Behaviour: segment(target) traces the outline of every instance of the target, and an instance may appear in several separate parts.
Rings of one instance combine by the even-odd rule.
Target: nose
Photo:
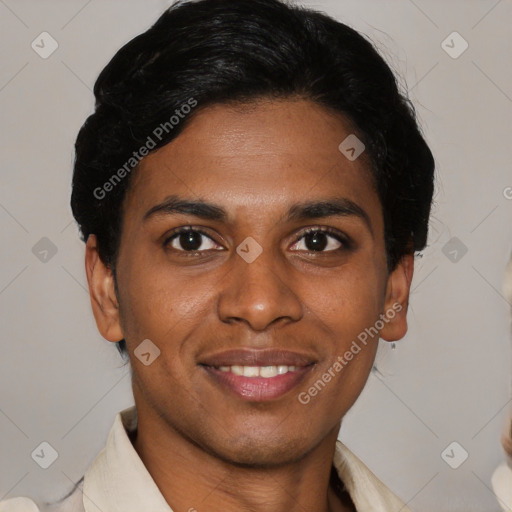
[[[237,254],[233,254],[234,260],[231,271],[227,274],[219,294],[217,303],[218,315],[221,320],[226,323],[242,322],[247,324],[255,331],[263,331],[270,326],[279,322],[295,322],[301,319],[303,315],[302,305],[293,287],[291,270],[286,268],[271,251],[264,250],[257,259],[249,263]]]

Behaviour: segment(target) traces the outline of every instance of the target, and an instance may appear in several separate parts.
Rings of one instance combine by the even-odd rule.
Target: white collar
[[[100,452],[85,474],[83,489],[83,499],[86,512],[141,512],[173,512],[170,508],[133,446],[127,433],[137,429],[137,413],[135,405],[118,413],[109,434],[105,448]],[[402,512],[410,512],[403,502],[386,487],[339,439],[336,445],[333,463],[341,480],[344,484],[359,512],[388,512],[398,510]]]

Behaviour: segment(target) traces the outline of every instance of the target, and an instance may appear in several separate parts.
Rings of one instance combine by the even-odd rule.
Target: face
[[[383,215],[364,153],[352,162],[337,147],[352,132],[349,122],[306,100],[260,101],[244,108],[218,105],[201,110],[176,139],[142,160],[125,199],[120,251],[116,269],[119,295],[115,294],[112,276],[98,258],[94,237],[88,240],[86,263],[94,313],[102,336],[113,342],[125,338],[132,365],[134,394],[139,410],[152,411],[169,429],[225,461],[268,466],[298,460],[338,427],[343,416],[359,395],[371,370],[379,336],[364,338],[365,329],[379,329],[381,337],[390,341],[401,338],[406,332],[405,314],[412,271],[412,257],[406,257],[390,275],[386,268]],[[133,353],[144,339],[159,348],[161,354],[146,366]]]

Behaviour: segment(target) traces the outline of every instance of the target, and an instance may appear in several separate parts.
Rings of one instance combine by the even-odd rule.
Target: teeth
[[[278,371],[276,366],[264,366],[266,367],[261,367],[260,372],[259,371],[261,377],[267,378],[274,377],[278,374]]]
[[[260,372],[259,367],[248,366],[244,366],[243,369],[243,375],[246,377],[258,377]]]
[[[236,375],[243,376],[244,372],[244,367],[242,366],[231,366],[231,372],[235,374]]]
[[[220,366],[218,369],[223,372],[227,372],[231,371],[235,375],[247,377],[257,377],[270,378],[288,373],[296,370],[296,366],[288,366],[284,365],[274,366],[246,366],[234,365],[232,366]]]

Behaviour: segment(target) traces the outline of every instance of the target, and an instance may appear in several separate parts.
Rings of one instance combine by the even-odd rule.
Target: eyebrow
[[[373,231],[369,216],[365,210],[354,202],[346,198],[330,199],[293,204],[288,211],[280,220],[285,222],[311,220],[330,217],[356,217],[362,220],[372,235]],[[224,222],[229,222],[229,216],[226,210],[221,206],[201,200],[190,200],[172,194],[162,202],[149,209],[143,216],[143,222],[147,222],[150,218],[176,214],[188,214],[206,220]]]

